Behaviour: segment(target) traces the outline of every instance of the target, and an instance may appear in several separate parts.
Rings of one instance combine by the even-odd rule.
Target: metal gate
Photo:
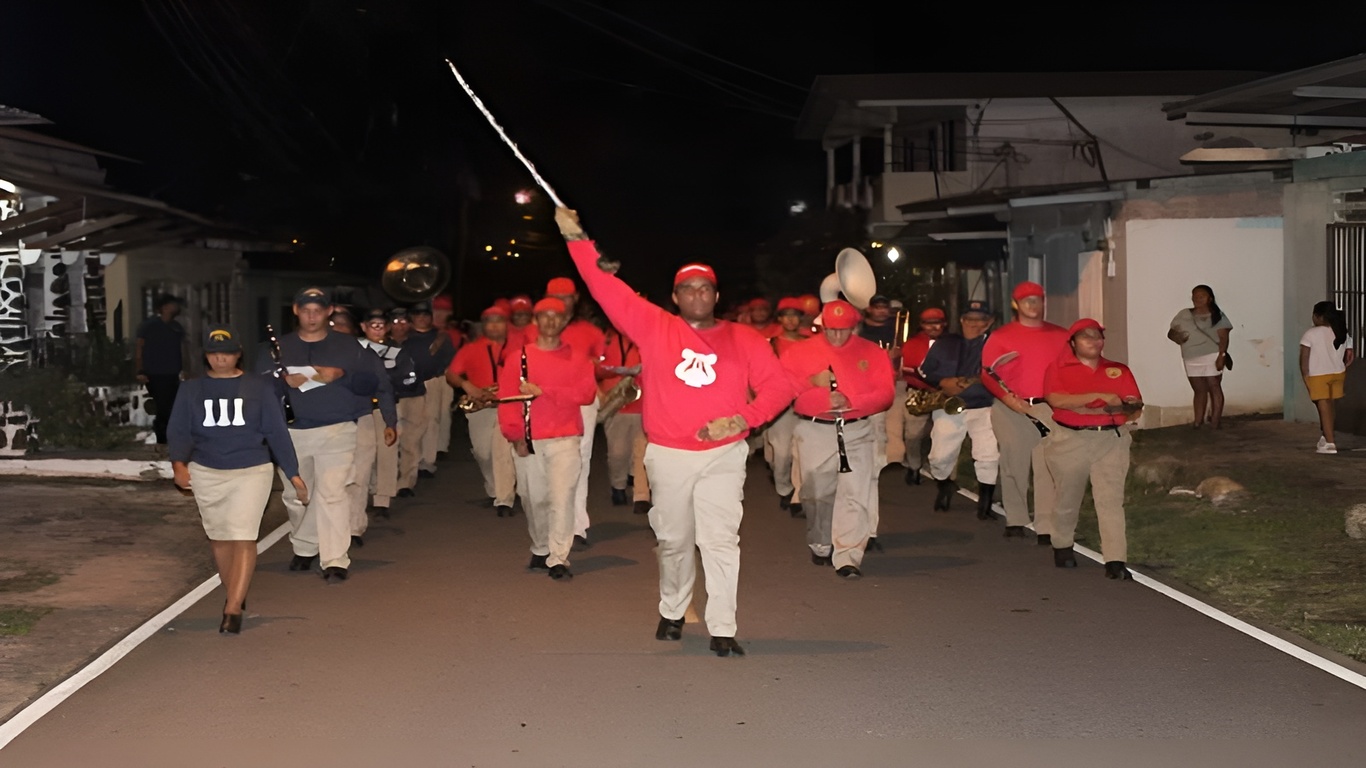
[[[1359,358],[1366,347],[1362,338],[1366,333],[1366,224],[1350,223],[1335,223],[1327,225],[1327,280],[1328,298],[1344,311],[1348,331],[1352,336],[1356,354]]]

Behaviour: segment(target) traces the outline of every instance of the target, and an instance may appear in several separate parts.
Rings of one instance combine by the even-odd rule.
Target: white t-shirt
[[[1341,347],[1335,349],[1333,345],[1335,336],[1334,332],[1330,326],[1314,326],[1304,333],[1300,342],[1300,346],[1309,348],[1308,375],[1313,376],[1334,374],[1344,372],[1346,367],[1344,357],[1346,352],[1352,345],[1352,339],[1349,334]]]

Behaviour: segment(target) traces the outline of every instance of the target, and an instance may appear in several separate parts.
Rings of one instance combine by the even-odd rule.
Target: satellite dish
[[[845,248],[837,255],[835,267],[839,288],[849,303],[861,310],[867,308],[870,301],[877,292],[875,274],[870,264],[860,251],[852,248]]]

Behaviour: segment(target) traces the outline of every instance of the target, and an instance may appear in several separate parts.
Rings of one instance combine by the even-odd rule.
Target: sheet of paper
[[[300,392],[306,392],[319,387],[325,386],[324,382],[318,381],[314,378],[317,374],[317,370],[311,366],[287,366],[286,371],[290,374],[301,374],[309,378],[306,382],[298,388]]]

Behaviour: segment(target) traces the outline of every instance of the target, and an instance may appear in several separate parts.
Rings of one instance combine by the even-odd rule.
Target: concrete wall
[[[1190,305],[1190,287],[1204,283],[1214,288],[1220,306],[1233,322],[1229,350],[1235,361],[1235,369],[1224,376],[1225,414],[1280,412],[1284,387],[1284,330],[1280,276],[1284,268],[1283,224],[1279,216],[1199,219],[1140,219],[1128,221],[1125,228],[1128,282],[1128,358],[1150,407],[1144,417],[1148,427],[1192,422],[1192,392],[1184,374],[1178,348],[1164,336],[1175,313]]]

